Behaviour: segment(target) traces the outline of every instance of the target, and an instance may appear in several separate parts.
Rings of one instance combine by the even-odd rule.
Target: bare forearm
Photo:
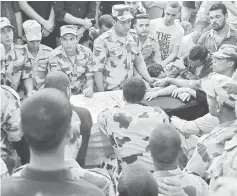
[[[29,79],[24,79],[24,86],[26,90],[27,95],[28,94],[31,94],[33,90],[33,83],[32,78],[27,78]]]
[[[177,85],[179,87],[188,87],[189,85],[189,81],[184,79],[171,78],[167,78],[167,82],[170,84]]]
[[[96,72],[94,76],[95,83],[97,87],[97,90],[100,92],[104,92],[103,76],[103,73],[101,72]]]
[[[83,26],[84,25],[83,20],[83,19],[75,17],[68,13],[66,13],[64,17],[64,21],[67,23],[72,24],[82,25]]]
[[[171,53],[162,63],[163,66],[165,66],[174,60],[177,56],[177,54],[175,53]]]
[[[55,14],[53,6],[52,5],[50,15],[48,20],[54,23],[55,19]]]
[[[178,88],[177,87],[176,85],[170,85],[162,89],[158,90],[158,95],[161,96],[167,96],[171,95],[174,90]]]
[[[148,82],[149,82],[151,78],[149,74],[145,65],[145,62],[144,65],[142,64],[137,65],[135,69],[138,71],[138,75],[139,74]]]
[[[188,88],[188,92],[192,97],[196,98],[196,91],[194,89]]]
[[[91,88],[93,91],[93,86],[94,82],[93,77],[87,77],[86,80],[86,88]]]
[[[23,36],[22,19],[22,15],[21,12],[19,12],[15,13],[16,20],[17,26],[17,28],[18,36],[21,37]]]
[[[42,26],[45,21],[45,19],[43,18],[36,12],[35,11],[26,1],[19,1],[19,5],[22,11],[28,16],[33,19],[37,21],[38,21]]]

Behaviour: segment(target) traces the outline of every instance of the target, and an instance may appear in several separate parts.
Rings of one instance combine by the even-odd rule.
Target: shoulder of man
[[[112,33],[113,29],[111,29],[101,34],[96,40],[99,39],[104,40],[105,39],[109,39],[107,38],[112,37]]]
[[[47,52],[52,52],[53,50],[53,49],[43,44],[41,44],[42,51],[43,50]]]
[[[63,51],[62,46],[60,46],[51,51],[51,55],[54,57],[55,57],[63,53]]]
[[[128,33],[129,34],[133,37],[134,41],[138,44],[139,43],[139,39],[137,34],[135,30],[134,29],[130,29]]]
[[[91,54],[92,52],[89,48],[84,46],[80,44],[77,44],[77,46],[78,50],[84,53],[86,53]]]

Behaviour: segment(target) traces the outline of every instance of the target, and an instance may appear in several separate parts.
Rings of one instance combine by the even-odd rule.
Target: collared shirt
[[[112,29],[104,33],[95,40],[94,45],[93,51],[96,59],[96,71],[103,72],[104,80],[104,86],[105,90],[116,90],[120,89],[124,81],[128,78],[132,77],[134,73],[133,71],[134,67],[142,63],[145,63],[141,52],[139,48],[139,44],[137,35],[134,30],[129,30],[127,37],[119,37],[116,33],[113,27]]]
[[[33,77],[32,76],[32,72],[31,67],[28,61],[27,60],[27,54],[26,50],[24,46],[11,44],[11,49],[6,55],[6,60],[1,62],[1,84],[9,86],[15,90],[17,90],[17,89],[21,82],[21,79],[25,79]]]
[[[41,196],[45,195],[70,196],[74,195],[79,196],[104,196],[105,194],[98,188],[94,185],[83,180],[74,180],[72,174],[68,168],[58,170],[46,171],[30,168],[27,164],[22,170],[20,176],[13,176],[6,179],[0,184],[2,185],[1,190],[2,196],[23,195]]]
[[[17,167],[17,162],[18,160],[16,152],[13,147],[11,142],[16,142],[20,141],[23,135],[19,128],[20,118],[20,99],[18,95],[14,90],[7,86],[3,85],[2,84],[0,89],[1,91],[1,146],[0,144],[1,150],[1,156],[3,160],[7,159],[11,160],[11,164],[9,170],[10,174],[14,168]]]
[[[27,47],[27,45],[24,45],[27,51],[28,61],[30,64],[32,68],[33,81],[34,89],[37,90],[44,84],[45,78],[48,72],[49,68],[49,57],[52,50],[51,48],[42,44],[40,44],[38,53],[36,57],[33,57],[33,56],[29,51]]]
[[[228,32],[226,36],[222,41],[222,42],[218,44],[215,39],[214,35],[214,31],[212,28],[211,30],[204,33],[200,38],[198,42],[198,45],[205,46],[211,54],[217,51],[221,46],[221,45],[226,44],[237,45],[237,31],[233,29],[229,28],[228,27]]]
[[[66,54],[62,46],[60,46],[52,51],[51,53],[50,60],[50,67],[51,71],[55,70],[62,71],[67,74],[71,82],[71,89],[73,94],[77,94],[82,91],[86,88],[86,83],[89,79],[93,81],[93,79],[95,64],[94,56],[89,48],[86,47],[79,44],[77,46],[76,53],[75,62],[72,62],[71,60]]]
[[[172,170],[167,170],[155,171],[153,174],[153,176],[158,184],[162,184],[165,179],[170,179],[176,181],[181,182],[181,186],[183,187],[184,191],[187,195],[198,196],[207,196],[208,194],[208,186],[207,184],[201,177],[186,173],[179,168]]]
[[[227,132],[229,127],[236,126],[233,121],[229,121],[227,122],[222,124],[217,127],[209,134],[202,136],[199,140],[196,148],[194,152],[192,157],[187,164],[186,169],[188,171],[190,171],[199,174],[201,177],[208,178],[207,171],[209,168],[214,159],[220,155],[224,152],[224,144],[217,144],[216,139],[218,136],[218,132],[226,130]]]
[[[111,140],[112,137],[112,144],[115,150],[115,154],[123,159],[128,164],[132,163],[136,161],[144,163],[150,170],[154,170],[153,165],[152,159],[149,152],[146,151],[146,147],[148,146],[150,133],[152,132],[158,123],[169,123],[169,118],[163,110],[158,107],[154,108],[137,104],[130,104],[130,105],[120,108],[115,107],[115,108],[108,109],[100,113],[98,117],[98,122],[100,126],[101,131],[105,133]]]
[[[140,46],[141,51],[144,58],[144,60],[147,66],[148,66],[154,63],[161,63],[161,52],[160,47],[158,43],[152,35],[148,35],[144,43],[141,45]]]

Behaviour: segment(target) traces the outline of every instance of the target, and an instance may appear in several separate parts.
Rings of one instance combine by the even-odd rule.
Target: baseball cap
[[[23,27],[27,40],[30,41],[40,40],[42,39],[41,26],[37,21],[33,20],[28,20],[23,23]]]
[[[14,28],[11,24],[8,18],[4,17],[0,17],[0,29],[4,28],[5,27],[10,27]]]
[[[114,5],[112,8],[112,16],[117,18],[117,19],[121,21],[125,21],[129,19],[132,19],[133,17],[130,11],[130,7],[128,5],[120,4],[118,5]]]
[[[235,81],[231,78],[227,76],[219,74],[211,74],[211,75],[204,79],[201,83],[201,89],[208,95],[215,98],[217,102],[222,103],[220,104],[225,104],[234,109],[235,105],[237,92],[235,92],[233,91],[233,87],[236,87],[237,89],[237,82]]]
[[[77,36],[77,27],[74,25],[65,25],[61,27],[60,30],[60,35],[61,37],[66,34],[72,34]]]
[[[233,58],[237,60],[237,46],[233,45],[225,44],[226,45],[222,45],[217,52],[216,52],[212,54],[214,56],[212,57],[223,58]]]

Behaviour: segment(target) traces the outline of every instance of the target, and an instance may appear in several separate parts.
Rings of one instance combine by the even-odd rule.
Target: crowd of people
[[[1,192],[3,196],[24,196],[28,195],[43,196],[59,195],[134,196],[217,196],[222,195],[237,196],[237,77],[237,1],[167,1],[61,1],[54,2],[46,1],[1,1],[1,15],[0,19],[1,39],[1,173]],[[106,108],[98,115],[98,130],[110,141],[113,151],[98,167],[88,168],[85,162],[93,124],[91,113],[87,108],[73,106],[70,101],[71,96],[80,94],[93,100],[94,92],[122,90],[125,105]],[[192,121],[169,115],[158,106],[148,106],[143,102],[169,96],[179,99],[183,102],[188,102],[192,99],[207,106],[210,112]]]

